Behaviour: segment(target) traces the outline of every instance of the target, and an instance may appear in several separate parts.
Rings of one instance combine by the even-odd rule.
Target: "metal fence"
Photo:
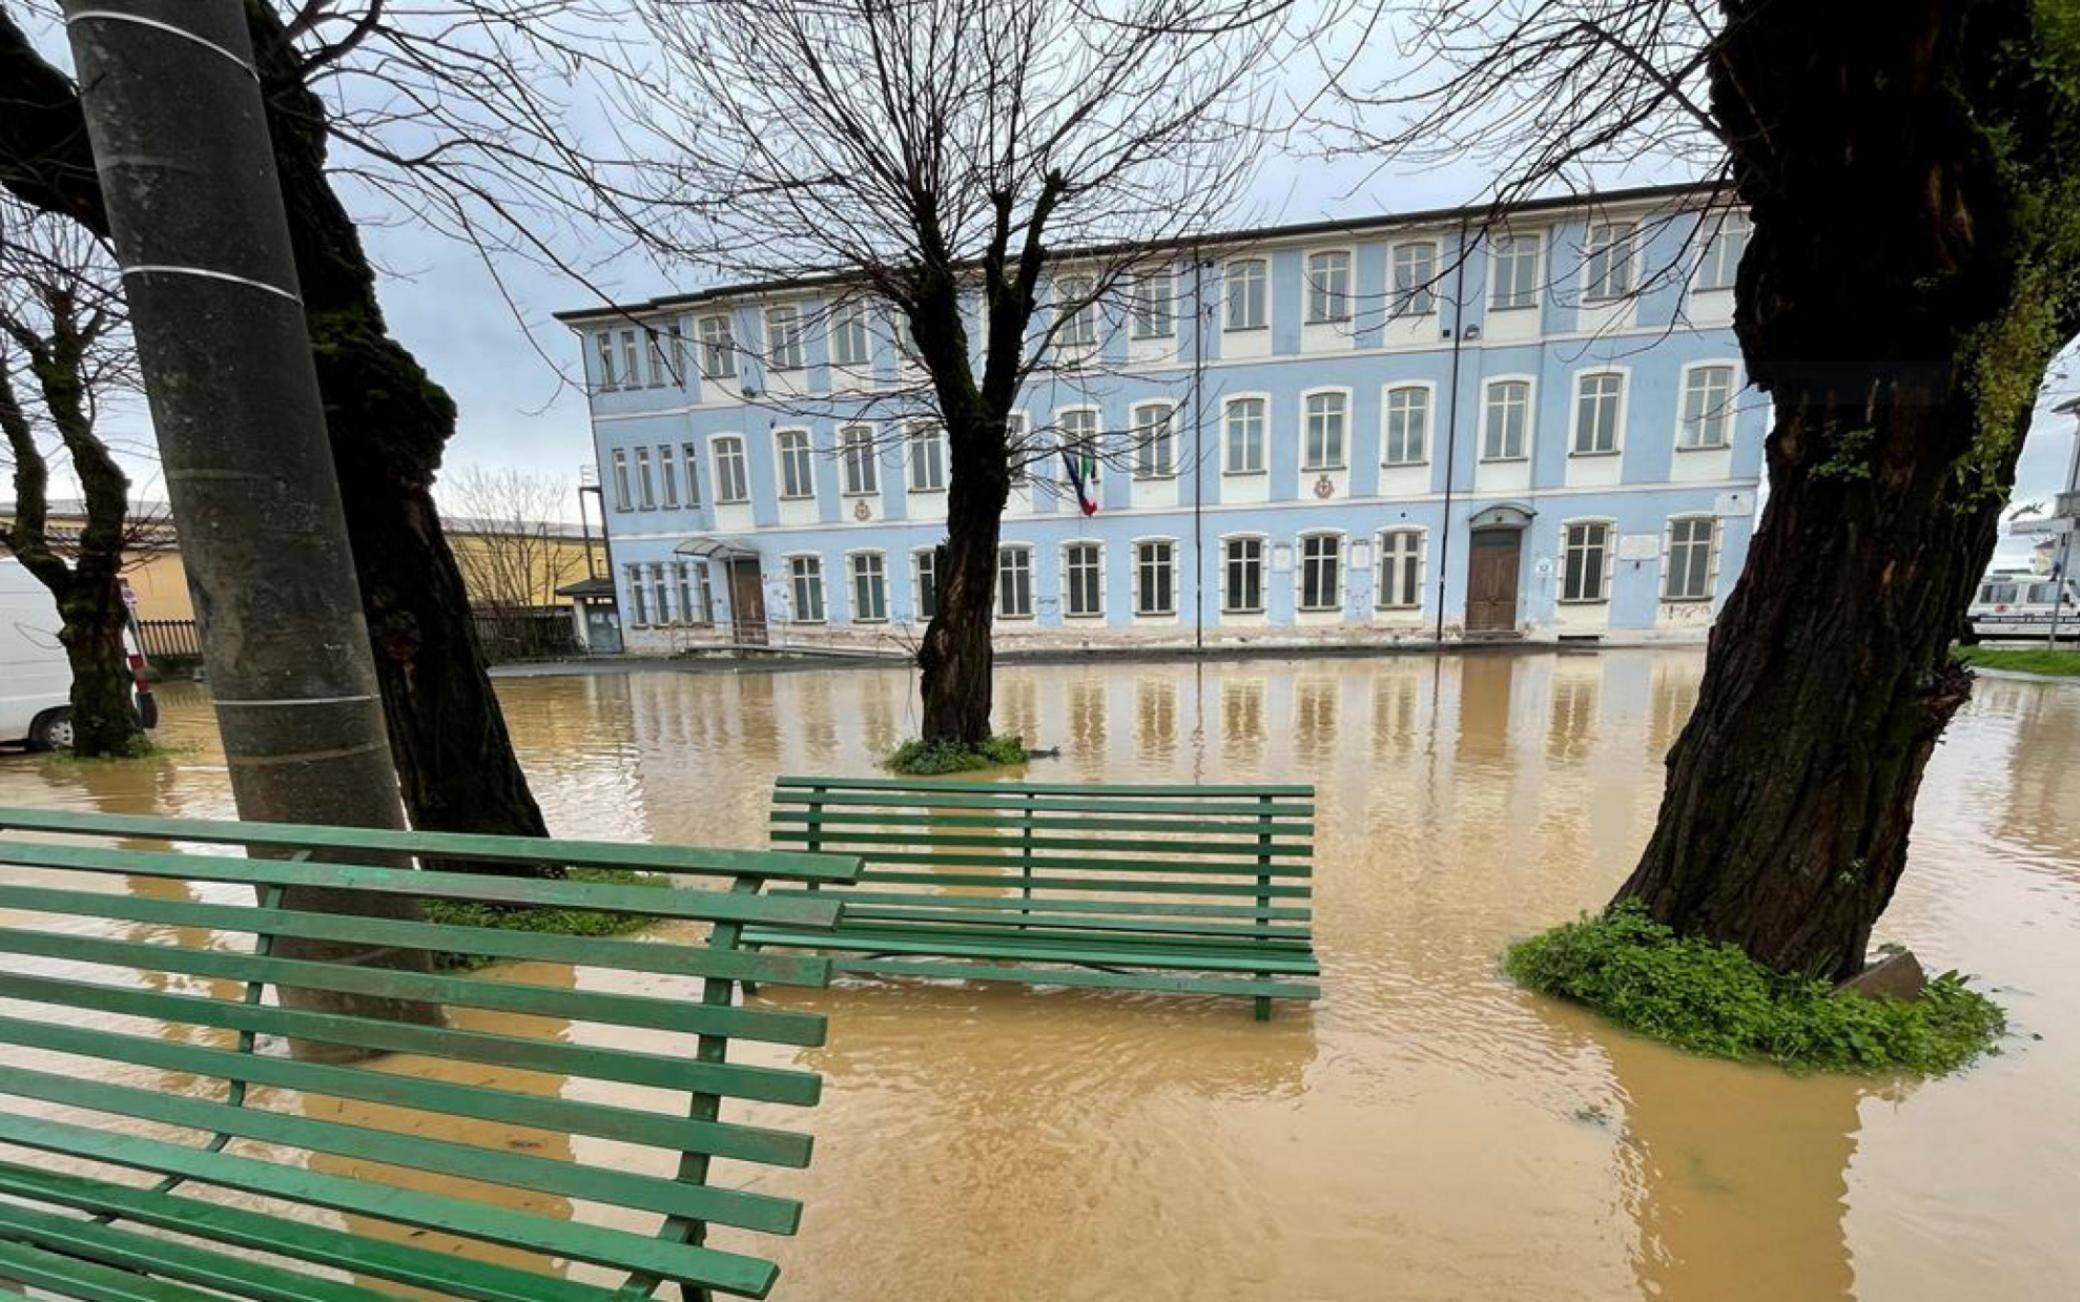
[[[480,644],[489,662],[556,658],[581,654],[569,606],[548,606],[542,607],[472,611],[472,616]],[[141,649],[149,659],[200,658],[202,649],[198,625],[194,620],[161,620],[137,620],[137,633]]]

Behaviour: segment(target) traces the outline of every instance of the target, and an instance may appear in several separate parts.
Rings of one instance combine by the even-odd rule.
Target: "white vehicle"
[[[0,558],[0,742],[20,743],[35,751],[69,747],[72,737],[70,698],[71,670],[58,634],[60,623],[51,594],[14,557]],[[132,647],[130,656],[136,704],[145,727],[156,724],[156,707],[141,677],[143,661]]]
[[[2027,570],[1994,571],[1983,579],[1966,615],[1974,636],[1981,639],[2046,639],[2051,635],[2055,618],[2059,640],[2080,639],[2080,587],[2070,576],[2061,581],[2052,576]]]

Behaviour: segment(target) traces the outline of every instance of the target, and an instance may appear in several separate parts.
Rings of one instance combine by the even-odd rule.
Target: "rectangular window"
[[[1102,450],[1098,411],[1085,408],[1063,411],[1059,417],[1062,447],[1084,478],[1086,493],[1095,499],[1102,472]]]
[[[1169,404],[1147,404],[1135,409],[1134,437],[1135,443],[1135,476],[1142,479],[1169,478],[1175,474],[1175,448],[1174,407]]]
[[[796,622],[824,622],[824,596],[820,557],[816,556],[797,556],[789,559],[790,584]]]
[[[748,501],[748,479],[742,440],[734,435],[712,439],[716,468],[716,495],[718,504],[740,504]]]
[[[1312,394],[1306,399],[1303,471],[1317,471],[1339,469],[1345,465],[1345,444],[1347,396],[1339,392]]]
[[[669,383],[675,387],[684,387],[687,378],[685,366],[685,342],[681,325],[675,322],[668,327],[667,340],[669,353],[670,375]]]
[[[1504,236],[1495,242],[1490,303],[1492,309],[1522,309],[1536,306],[1540,238],[1536,235]]]
[[[1420,386],[1403,386],[1388,390],[1386,398],[1386,423],[1382,463],[1388,465],[1418,465],[1426,462],[1430,413],[1430,395],[1428,389]]]
[[[1588,301],[1607,301],[1623,298],[1633,290],[1634,242],[1637,228],[1634,222],[1597,224],[1590,228],[1586,248],[1587,284],[1584,296]]]
[[[1102,614],[1102,549],[1098,543],[1082,542],[1068,545],[1064,550],[1065,578],[1064,610],[1067,615],[1073,617],[1094,617]]]
[[[660,625],[672,623],[665,565],[653,563],[650,567],[650,575],[654,604],[655,622]]]
[[[921,422],[910,425],[906,441],[909,449],[909,489],[913,492],[939,492],[945,489],[945,444],[943,429],[933,422]]]
[[[622,357],[622,371],[621,382],[624,387],[639,387],[643,384],[641,356],[637,331],[631,328],[621,331]]]
[[[769,359],[771,367],[776,370],[787,371],[802,370],[805,365],[802,324],[798,307],[790,305],[769,308],[765,315]]]
[[[693,563],[697,589],[699,623],[712,624],[714,620],[714,604],[708,566],[704,563]]]
[[[598,389],[609,390],[617,387],[614,358],[613,335],[611,331],[602,331],[596,336],[598,371]]]
[[[784,499],[796,500],[813,498],[815,494],[811,443],[809,432],[800,430],[780,430],[775,435],[779,462],[780,496]]]
[[[633,509],[633,499],[627,454],[625,450],[617,449],[612,452],[612,460],[615,491],[615,510],[626,511]]]
[[[1701,600],[1711,596],[1711,565],[1715,536],[1715,521],[1707,516],[1673,520],[1670,526],[1669,561],[1665,598],[1672,600]]]
[[[1062,347],[1087,347],[1095,345],[1097,338],[1097,308],[1092,299],[1094,292],[1094,282],[1088,277],[1063,277],[1056,282],[1054,298],[1056,313],[1061,322],[1057,336],[1057,344]]]
[[[1733,368],[1729,366],[1697,366],[1687,371],[1684,378],[1678,447],[1685,449],[1712,449],[1725,447],[1728,443],[1733,383]]]
[[[697,445],[689,442],[682,445],[681,450],[684,478],[685,505],[689,507],[698,507],[701,502],[698,469],[698,454]]]
[[[1381,608],[1413,608],[1421,605],[1420,578],[1422,533],[1415,530],[1395,530],[1382,533],[1379,540],[1379,571],[1376,589],[1376,603]]]
[[[1707,216],[1703,220],[1707,234],[1705,250],[1694,287],[1701,291],[1728,290],[1735,288],[1739,264],[1745,252],[1751,232],[1750,221],[1744,214],[1727,213],[1716,216]]]
[[[698,324],[703,374],[706,378],[719,380],[733,378],[736,372],[736,353],[729,316],[724,313],[702,317]]]
[[[1225,473],[1238,475],[1263,473],[1265,468],[1265,400],[1257,398],[1239,398],[1226,403],[1224,423]]]
[[[1032,616],[1032,577],[1030,548],[1021,546],[1000,547],[998,583],[998,615],[1009,618],[1023,618]]]
[[[648,347],[649,381],[651,387],[662,387],[672,382],[669,364],[665,353],[664,336],[654,326],[645,330]]]
[[[840,367],[863,368],[870,363],[870,349],[865,306],[856,302],[837,307],[831,315],[829,327],[831,360],[833,364]]]
[[[936,616],[938,591],[935,550],[928,549],[917,552],[914,559],[916,582],[917,618],[928,621]]]
[[[1332,610],[1340,606],[1340,577],[1341,539],[1338,535],[1305,535],[1301,540],[1302,556],[1299,607],[1304,610]]]
[[[1143,275],[1135,282],[1133,300],[1133,332],[1136,339],[1171,338],[1174,332],[1174,284],[1172,276],[1167,270]]]
[[[1261,259],[1242,259],[1226,263],[1224,275],[1225,329],[1232,331],[1261,329],[1266,327],[1266,262]]]
[[[1264,541],[1258,538],[1232,538],[1224,543],[1224,562],[1225,580],[1222,610],[1227,613],[1255,613],[1263,610],[1263,564]]]
[[[672,445],[664,444],[657,448],[659,466],[661,474],[663,506],[667,509],[677,509],[679,504],[678,479]]]
[[[649,624],[648,600],[643,580],[642,567],[638,565],[627,565],[625,571],[630,598],[631,621],[634,626],[641,627]]]
[[[1623,375],[1614,371],[1582,375],[1578,380],[1573,451],[1575,455],[1607,454],[1617,451],[1621,397],[1623,389]]]
[[[640,510],[655,510],[655,495],[650,453],[647,448],[639,448],[636,452],[636,471]]]
[[[1024,487],[1030,482],[1031,462],[1037,450],[1029,445],[1029,421],[1024,411],[1010,412],[1006,418],[1006,444],[1009,461],[1009,480],[1014,487]]]
[[[1392,309],[1395,316],[1429,315],[1435,311],[1435,291],[1437,245],[1426,241],[1396,245],[1392,253]]]
[[[1167,541],[1148,541],[1135,544],[1136,581],[1135,614],[1145,616],[1164,616],[1174,614],[1174,543]]]
[[[844,494],[851,496],[866,496],[878,493],[878,464],[872,429],[864,426],[848,426],[840,432],[840,447]]]
[[[853,607],[853,620],[860,622],[884,622],[887,618],[885,562],[881,552],[857,553],[851,557]]]
[[[1487,385],[1483,429],[1482,460],[1521,460],[1526,454],[1530,385],[1525,381],[1497,381]]]
[[[1350,255],[1342,250],[1310,254],[1306,261],[1307,291],[1307,322],[1312,323],[1348,322],[1351,316],[1350,299]]]
[[[682,623],[706,623],[705,611],[696,605],[690,579],[692,567],[697,563],[677,562],[673,567],[678,607]]]
[[[1565,531],[1563,601],[1576,602],[1599,602],[1606,599],[1605,576],[1609,537],[1609,525],[1598,521],[1567,524]]]

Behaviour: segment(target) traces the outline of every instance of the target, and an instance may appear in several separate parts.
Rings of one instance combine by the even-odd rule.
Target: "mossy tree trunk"
[[[1736,326],[1750,378],[1772,401],[1768,501],[1741,577],[1715,626],[1697,706],[1671,754],[1660,820],[1640,862],[1620,891],[1681,932],[1733,942],[1770,967],[1836,979],[1856,972],[1904,867],[1915,798],[1934,745],[1969,692],[1970,674],[1950,658],[1973,587],[1990,559],[2036,393],[2052,357],[2080,326],[2080,219],[2073,176],[2080,163],[2079,51],[2072,8],[2021,0],[1913,0],[1802,7],[1727,0],[1711,107],[1733,145],[1736,184],[1755,225],[1738,280]]]

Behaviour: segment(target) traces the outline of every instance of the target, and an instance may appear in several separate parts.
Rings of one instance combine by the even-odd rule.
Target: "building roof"
[[[1151,241],[1088,246],[1054,251],[1048,256],[1056,262],[1138,249],[1158,250],[1248,244],[1321,235],[1355,235],[1403,227],[1488,219],[1502,210],[1512,214],[1535,214],[1587,207],[1671,200],[1709,195],[1716,189],[1710,183],[1699,181],[1636,187],[1530,199],[1500,208],[1490,203],[1245,228]],[[809,275],[744,282],[626,302],[553,312],[554,319],[573,325],[591,321],[663,312],[733,298],[841,284],[858,279],[855,272],[833,270]]]
[[[606,576],[593,576],[560,586],[555,589],[555,596],[574,598],[612,598],[615,594],[615,584],[613,578]]]

